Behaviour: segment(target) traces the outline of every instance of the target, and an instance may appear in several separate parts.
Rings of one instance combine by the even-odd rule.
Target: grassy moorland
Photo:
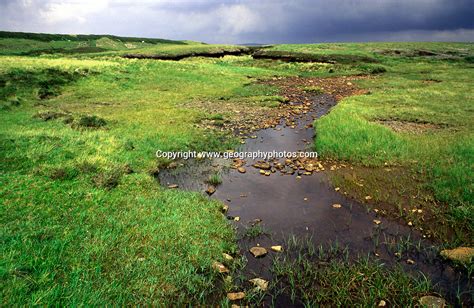
[[[193,100],[208,99],[224,95],[262,95],[264,90],[256,87],[251,91],[243,88],[248,74],[255,74],[252,68],[227,68],[210,64],[128,60],[119,58],[91,60],[56,57],[5,57],[0,58],[1,90],[0,132],[1,138],[0,180],[2,240],[1,284],[3,304],[23,303],[36,304],[54,303],[89,304],[154,302],[195,303],[207,300],[218,277],[212,268],[212,262],[222,259],[222,252],[231,253],[235,248],[232,231],[220,213],[220,205],[197,194],[162,189],[152,175],[160,164],[154,157],[155,150],[223,150],[233,147],[232,139],[217,133],[208,135],[195,127],[196,123],[209,115],[201,110],[182,109],[180,103]]]
[[[374,202],[389,202],[401,212],[401,216],[410,216],[410,209],[422,207],[436,216],[433,229],[440,229],[440,221],[447,222],[455,233],[451,238],[459,243],[472,244],[474,229],[474,135],[473,106],[474,90],[471,85],[474,79],[473,64],[473,44],[411,43],[402,44],[388,43],[356,44],[286,45],[274,47],[278,50],[307,53],[314,55],[329,55],[333,53],[346,56],[361,55],[373,58],[385,72],[376,78],[361,80],[359,86],[369,91],[367,95],[351,97],[343,101],[327,116],[316,123],[317,136],[316,147],[323,157],[348,161],[366,166],[386,168],[392,166],[413,171],[409,174],[400,175],[398,181],[387,183],[386,178],[391,174],[370,169],[370,172],[361,173],[360,177],[369,184],[361,188],[343,177],[335,180],[343,186],[352,186],[355,194],[361,196],[370,195],[374,197]],[[416,190],[427,190],[430,195],[424,195],[426,200],[417,200]],[[388,183],[396,191],[386,195]],[[413,173],[418,181],[409,180]]]
[[[214,261],[224,261],[221,253],[233,253],[236,248],[233,231],[220,213],[220,205],[198,194],[162,188],[152,175],[167,161],[156,161],[155,150],[231,150],[236,144],[233,136],[219,130],[205,130],[197,125],[207,119],[237,116],[222,106],[224,101],[261,109],[263,113],[279,104],[253,104],[268,96],[274,97],[278,89],[252,83],[252,79],[294,75],[323,77],[371,73],[375,78],[361,80],[359,86],[370,90],[370,94],[345,99],[327,116],[317,122],[317,148],[323,156],[350,161],[355,164],[374,167],[396,164],[417,171],[422,188],[433,192],[434,201],[448,209],[438,211],[439,218],[450,222],[461,236],[457,240],[467,243],[472,230],[472,168],[473,164],[472,105],[472,44],[363,44],[281,45],[268,50],[346,56],[354,54],[377,59],[369,62],[358,61],[293,63],[269,60],[255,60],[249,55],[224,57],[219,59],[191,58],[179,61],[125,59],[121,56],[130,51],[146,54],[175,54],[217,48],[235,50],[233,46],[214,46],[195,43],[130,39],[130,44],[116,37],[0,37],[0,186],[1,261],[0,265],[2,304],[128,304],[132,303],[175,304],[219,302],[225,295],[221,288],[222,280],[212,267]],[[394,131],[386,125],[387,120],[398,123],[415,122],[433,128],[417,134],[405,130]],[[421,55],[415,51],[421,49],[434,51],[453,50],[453,55],[444,58]],[[222,110],[217,115],[199,107],[203,101]],[[84,51],[83,46],[95,47]]]

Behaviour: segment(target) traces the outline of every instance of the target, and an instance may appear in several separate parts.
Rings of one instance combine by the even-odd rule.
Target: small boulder
[[[244,167],[240,167],[236,169],[239,171],[237,172],[242,173],[246,173],[246,169]]]

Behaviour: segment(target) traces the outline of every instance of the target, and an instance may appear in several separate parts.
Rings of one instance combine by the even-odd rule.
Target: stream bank
[[[204,191],[208,185],[201,179],[206,179],[206,175],[221,170],[222,183],[211,194],[211,198],[218,199],[229,207],[227,214],[238,230],[240,252],[248,262],[242,272],[248,279],[259,278],[272,281],[274,276],[271,270],[274,257],[278,256],[280,252],[272,251],[271,246],[284,246],[290,236],[302,239],[310,239],[315,246],[329,246],[335,243],[348,249],[351,259],[360,256],[368,256],[390,267],[400,267],[412,275],[422,273],[428,277],[438,291],[451,303],[471,303],[470,291],[472,282],[449,263],[439,257],[436,244],[425,238],[423,234],[404,224],[381,216],[377,211],[368,209],[362,204],[348,198],[342,190],[331,185],[327,173],[336,168],[352,168],[343,164],[333,166],[325,163],[309,171],[304,169],[309,163],[317,165],[318,161],[303,162],[296,160],[269,160],[263,169],[261,159],[247,160],[224,161],[192,162],[189,166],[160,173],[159,178],[162,185],[176,184],[182,189]],[[280,120],[276,125],[253,132],[252,138],[247,138],[238,152],[310,151],[315,133],[312,125],[314,120],[328,113],[337,103],[337,98],[344,97],[346,92],[337,87],[324,89],[332,95],[304,91],[294,95],[292,89],[298,85],[298,79],[290,79],[281,90],[295,106],[301,106],[302,111]],[[264,301],[284,305],[288,304],[288,298],[282,296],[274,298],[269,294]],[[251,251],[251,247],[264,247],[267,251],[266,255],[257,259]],[[458,290],[469,290],[459,296]],[[352,87],[351,82],[345,82],[345,87]],[[281,80],[273,80],[274,84],[279,84]]]

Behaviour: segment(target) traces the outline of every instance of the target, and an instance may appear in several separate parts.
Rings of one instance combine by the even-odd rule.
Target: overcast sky
[[[339,41],[474,41],[474,0],[292,0],[147,0],[0,0],[0,30],[32,32],[63,33],[108,34],[175,39],[185,39],[215,43],[309,43]]]

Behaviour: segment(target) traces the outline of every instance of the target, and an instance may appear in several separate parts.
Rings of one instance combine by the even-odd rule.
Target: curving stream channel
[[[404,270],[415,273],[420,271],[426,275],[449,302],[456,302],[457,290],[470,290],[469,280],[431,252],[433,244],[409,227],[379,216],[362,205],[348,198],[330,184],[326,171],[314,172],[310,175],[281,173],[277,171],[267,176],[261,174],[260,169],[252,167],[256,160],[247,159],[244,166],[245,174],[228,168],[222,174],[222,183],[211,197],[218,199],[229,205],[228,215],[229,219],[239,217],[238,221],[233,222],[238,228],[240,237],[239,245],[248,262],[243,273],[249,278],[261,277],[267,280],[273,279],[270,270],[273,258],[277,253],[268,248],[274,245],[284,245],[290,234],[303,238],[309,236],[316,245],[325,245],[336,241],[340,244],[349,248],[351,256],[362,255],[369,255],[389,265],[401,265]],[[336,102],[332,96],[327,95],[311,96],[311,106],[308,112],[295,117],[295,125],[289,125],[283,120],[276,127],[260,130],[241,147],[240,151],[309,151],[314,137],[313,121],[329,112]],[[180,189],[204,191],[207,186],[203,181],[210,170],[217,170],[230,162],[215,161],[202,163],[194,161],[186,164],[182,167],[164,172],[160,172],[159,179],[163,185],[172,183],[179,185]],[[421,245],[422,249],[408,252],[402,256],[394,254],[389,244],[408,238]],[[252,238],[244,236],[246,228],[259,223],[267,234]],[[267,248],[269,254],[262,258],[255,258],[248,249],[257,245]],[[332,205],[340,203],[341,207],[336,208]],[[407,263],[408,258],[415,261]]]

